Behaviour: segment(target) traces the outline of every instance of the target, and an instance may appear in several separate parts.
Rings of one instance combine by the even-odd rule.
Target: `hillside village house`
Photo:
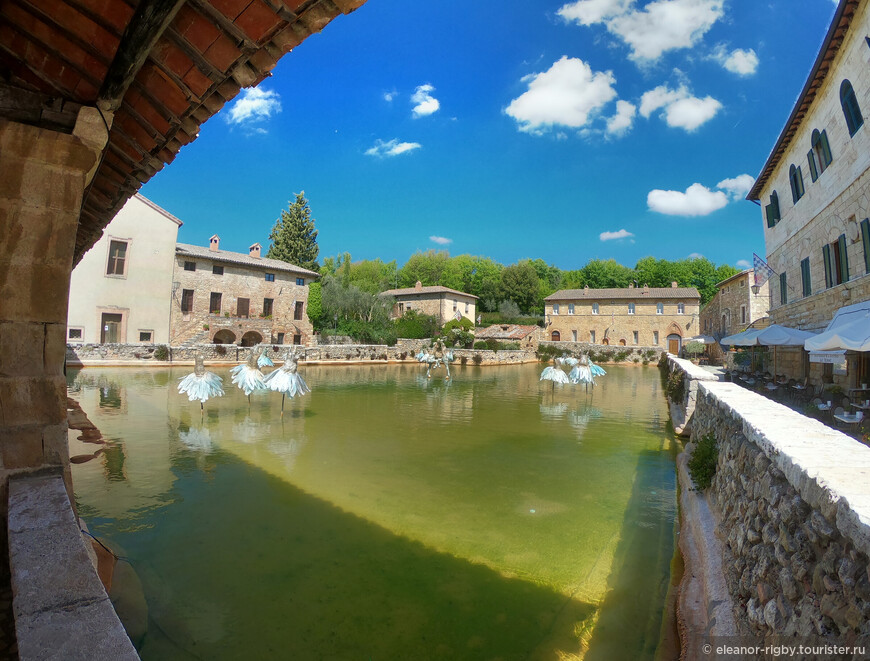
[[[771,320],[775,323],[806,330],[823,330],[840,307],[870,301],[870,134],[864,120],[870,107],[870,10],[868,0],[841,0],[830,28],[805,85],[781,133],[747,198],[761,204],[768,264],[777,272],[771,279]],[[798,379],[808,374],[813,382],[826,381],[850,386],[870,380],[870,354],[850,353],[838,364],[808,362],[803,349],[779,349],[777,371]],[[810,361],[831,359],[810,355]]]
[[[181,221],[139,194],[131,197],[106,229],[103,235],[75,268],[71,275],[67,331],[67,342],[71,344],[88,343],[125,343],[164,344],[169,342],[170,328],[170,300],[176,240]]]
[[[219,236],[213,235],[208,248],[179,243],[176,248],[171,305],[171,341],[173,345],[196,343],[236,344],[251,346],[261,343],[306,345],[311,341],[313,329],[307,315],[308,285],[319,277],[318,273],[281,261],[262,257],[260,243],[252,244],[248,255],[219,249]]]
[[[608,345],[633,346],[660,346],[675,354],[679,354],[684,339],[699,334],[699,317],[700,295],[696,288],[680,288],[674,281],[671,287],[663,288],[638,287],[599,289],[583,289],[561,290],[545,298],[546,332],[550,341],[569,341]]]
[[[459,316],[475,322],[478,297],[473,295],[441,286],[423,286],[419,280],[413,288],[402,288],[383,291],[380,296],[392,296],[396,301],[391,313],[391,318],[400,318],[406,311],[415,310],[420,313],[435,316],[442,325]]]
[[[717,283],[717,294],[704,306],[700,313],[701,333],[717,339],[743,331],[753,323],[767,315],[769,306],[769,286],[766,282],[754,291],[752,285],[754,284],[753,269],[748,269]]]

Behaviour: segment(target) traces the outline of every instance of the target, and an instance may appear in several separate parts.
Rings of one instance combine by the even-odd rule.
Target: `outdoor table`
[[[836,414],[833,416],[835,419],[847,424],[856,424],[861,421],[864,417],[859,413],[851,414],[847,414]]]
[[[768,390],[773,391],[777,390],[779,386],[773,382],[769,382],[765,384],[765,388]]]
[[[870,410],[870,402],[863,402],[865,403],[857,402],[852,402],[851,405],[855,408],[863,410]]]
[[[829,411],[833,408],[831,403],[822,403],[817,405],[817,409],[820,411]]]

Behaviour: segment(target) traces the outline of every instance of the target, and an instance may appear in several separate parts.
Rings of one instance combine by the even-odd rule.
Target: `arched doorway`
[[[254,346],[263,342],[263,336],[259,332],[255,331],[248,331],[242,336],[241,341],[241,346],[245,347],[249,347]]]
[[[620,339],[619,341],[619,345],[622,346],[626,346],[626,340],[624,339]]]
[[[558,330],[554,330],[551,334],[551,340],[554,341],[560,341],[561,338],[560,333]]]
[[[235,334],[231,331],[227,329],[223,329],[216,332],[212,340],[212,343],[217,344],[231,344],[235,343],[236,339]]]
[[[668,352],[675,355],[679,355],[681,349],[681,345],[682,339],[680,335],[675,334],[671,334],[667,336],[668,348]]]
[[[603,345],[608,346],[609,344],[609,339],[605,337],[602,342]]]

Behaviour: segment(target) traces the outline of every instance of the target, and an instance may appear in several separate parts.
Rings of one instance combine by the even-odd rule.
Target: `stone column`
[[[98,160],[99,146],[95,140],[94,108],[83,108],[72,135],[0,119],[0,511],[6,512],[8,476],[13,473],[49,468],[63,473],[68,489],[71,493],[66,422],[66,382],[63,374],[70,275],[84,188]],[[98,125],[105,137],[105,125]]]

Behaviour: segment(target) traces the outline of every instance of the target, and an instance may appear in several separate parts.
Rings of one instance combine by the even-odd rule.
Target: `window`
[[[281,332],[280,331],[277,335],[277,344],[282,344],[284,343],[285,333]]]
[[[784,305],[787,303],[787,276],[786,272],[782,272],[779,277],[780,287],[780,303]]]
[[[746,318],[746,307],[745,305],[741,305],[741,324],[745,324],[747,323]]]
[[[305,284],[305,278],[303,277],[297,277],[296,280],[296,284],[300,286],[304,286]]]
[[[599,304],[597,303],[593,303],[592,308],[592,314],[596,314],[595,315],[599,314]]]
[[[211,292],[210,296],[210,300],[209,309],[210,314],[220,314],[221,312],[222,293],[215,292]]]
[[[302,320],[303,316],[303,303],[296,301],[294,307],[294,320]]]
[[[765,208],[765,214],[767,221],[767,227],[772,228],[781,220],[781,215],[779,205],[777,192],[775,190],[771,193],[770,202]]]
[[[844,233],[836,242],[823,246],[823,261],[825,273],[826,288],[832,287],[847,281],[849,278],[848,258],[846,250],[846,241]]]
[[[657,331],[653,331],[653,335],[654,345],[658,345],[659,343],[659,332]]]
[[[593,330],[591,331],[590,332],[590,343],[594,344],[595,342],[595,331]]]
[[[552,309],[552,314],[554,315],[558,315],[559,313],[559,304],[553,304]]]
[[[293,337],[293,344],[296,345],[301,345],[301,341],[302,337],[301,334],[294,334]]]
[[[453,311],[456,312],[458,307],[458,302],[457,300],[453,300]]]
[[[663,303],[660,302],[656,304],[656,314],[660,315],[663,314],[663,307],[664,309]]]
[[[144,343],[153,343],[153,331],[147,330],[148,331],[139,330],[139,342]]]
[[[246,318],[249,317],[250,307],[250,300],[247,298],[237,298],[237,316]]]
[[[575,314],[575,305],[572,303],[570,303],[568,307],[568,311],[569,315],[571,315]]]
[[[194,290],[183,289],[182,293],[181,304],[181,311],[186,314],[191,312],[193,308],[193,300]]]
[[[122,276],[126,275],[126,255],[128,244],[126,241],[110,240],[109,254],[106,275]]]
[[[214,275],[223,275],[224,273],[224,267],[219,265],[213,265],[212,271]]]
[[[263,303],[263,317],[270,317],[273,313],[273,298],[264,298]]]
[[[275,274],[273,273],[265,273],[265,281],[268,282],[274,282],[275,280]]]
[[[831,163],[832,159],[826,131],[819,132],[817,129],[813,131],[811,141],[811,148],[807,155],[812,181],[816,181],[821,174],[827,167]]]
[[[577,330],[572,330],[572,341],[577,342]]]
[[[185,261],[184,264],[184,270],[187,271],[195,271],[196,269],[196,263],[193,261]]]
[[[635,314],[635,303],[629,303],[628,306],[628,314],[631,315]]]
[[[636,346],[639,342],[639,331],[634,330],[636,331],[633,331],[633,342]]]
[[[68,341],[83,341],[83,328],[68,328]]]
[[[840,97],[842,109],[845,117],[850,136],[854,136],[857,131],[863,124],[863,117],[850,81],[847,79],[842,82],[840,90]]]
[[[739,283],[739,285],[742,289],[744,286],[745,288],[746,282],[745,280],[741,280]]]
[[[469,304],[466,300],[465,305],[465,313],[468,314],[469,312]]]
[[[795,204],[804,194],[804,189],[801,168],[792,164],[789,171],[789,176],[793,200]]]
[[[801,262],[802,295],[805,297],[811,295],[812,291],[811,283],[809,258],[804,258]]]
[[[678,303],[677,308],[678,315],[679,314],[684,314],[685,310],[685,304],[683,303]]]
[[[865,218],[861,223],[861,228],[865,265],[865,272],[870,274],[870,219]]]

